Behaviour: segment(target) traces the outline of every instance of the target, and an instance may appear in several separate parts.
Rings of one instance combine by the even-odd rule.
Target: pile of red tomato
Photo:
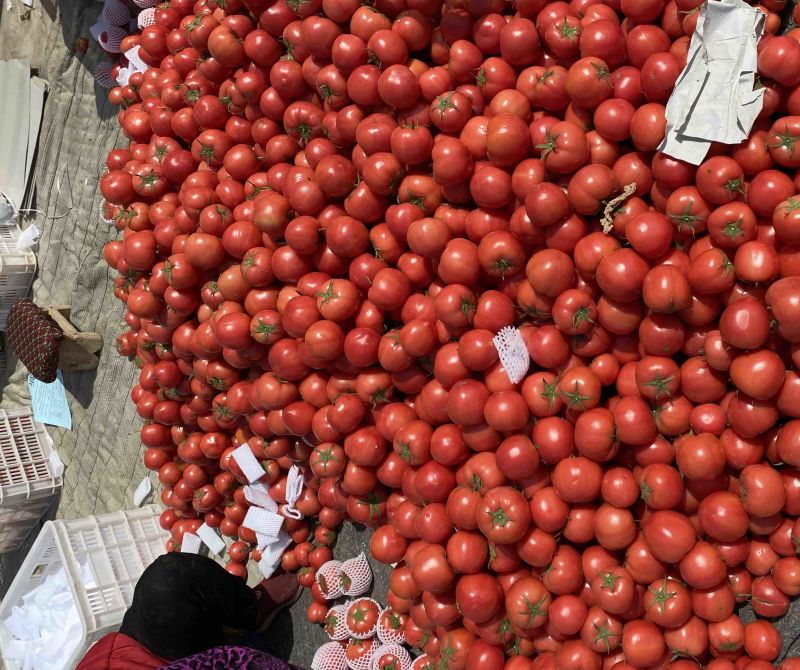
[[[414,668],[448,670],[766,669],[781,654],[782,640],[773,624],[800,589],[800,224],[800,30],[778,36],[785,0],[762,0],[767,25],[757,58],[765,105],[748,139],[738,146],[714,145],[699,168],[661,153],[666,103],[682,69],[701,0],[374,0],[168,0],[137,39],[150,69],[109,94],[129,144],[110,153],[100,187],[121,236],[104,247],[129,329],[118,338],[119,353],[136,358],[142,373],[131,395],[142,418],[146,467],[159,472],[171,549],[203,521],[231,539],[229,571],[244,576],[248,559],[259,559],[254,532],[242,526],[248,507],[233,450],[246,443],[262,465],[272,498],[284,502],[287,470],[298,463],[308,475],[297,507],[306,518],[285,520],[293,541],[281,563],[313,591],[309,620],[324,622],[328,607],[315,579],[344,517],[373,527],[371,555],[394,566],[386,599],[408,642],[426,655]],[[491,341],[499,329],[518,326],[533,360],[525,380],[512,384]],[[737,612],[746,602],[759,618],[744,624]]]

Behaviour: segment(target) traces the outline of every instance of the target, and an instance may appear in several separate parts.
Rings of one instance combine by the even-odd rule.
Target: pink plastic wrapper
[[[396,670],[409,670],[411,666],[411,658],[408,651],[404,647],[399,644],[384,644],[375,651],[372,662],[372,670],[379,670],[378,664],[382,657],[386,655],[393,655],[400,664],[395,666]]]
[[[337,560],[332,560],[323,564],[317,572],[316,579],[324,596],[329,600],[333,600],[338,598],[343,595],[340,567],[341,567],[341,562]]]
[[[347,603],[347,620],[351,617],[348,615],[352,612],[356,612],[361,605],[365,605],[371,603],[377,607],[378,611],[378,621],[380,617],[381,607],[375,600],[365,597],[361,597]],[[348,626],[348,631],[350,636],[356,639],[366,640],[374,636],[377,628],[377,621],[367,632],[358,633]]]
[[[380,641],[385,645],[398,644],[402,644],[405,642],[404,629],[402,622],[401,615],[388,608],[380,616],[377,629],[377,635]],[[392,618],[397,616],[397,627],[386,626],[383,622],[385,618]]]
[[[341,564],[342,580],[342,591],[344,595],[353,596],[361,595],[368,590],[372,582],[372,573],[368,562],[363,552],[359,556],[345,561]]]
[[[359,647],[366,648],[366,653],[356,659],[346,658],[347,666],[352,670],[370,670],[374,655],[379,645],[379,643],[376,638],[362,640],[352,639],[348,643],[348,649],[355,647]],[[350,656],[356,655],[351,653]]]
[[[332,640],[340,641],[348,638],[350,633],[346,623],[346,618],[347,604],[340,604],[330,608],[324,623],[326,632]]]
[[[126,30],[117,26],[109,25],[99,36],[99,42],[101,47],[106,51],[110,53],[120,53],[120,44],[123,38],[128,34]]]
[[[346,670],[347,666],[345,650],[341,643],[337,642],[330,642],[323,645],[316,651],[311,664],[312,670]]]
[[[101,15],[106,24],[113,26],[123,26],[127,27],[131,18],[130,12],[126,3],[119,0],[105,0]]]
[[[94,73],[94,78],[98,85],[104,88],[109,89],[117,85],[117,83],[111,75],[112,64],[107,61],[102,61],[97,64]],[[113,225],[113,221],[108,222]]]

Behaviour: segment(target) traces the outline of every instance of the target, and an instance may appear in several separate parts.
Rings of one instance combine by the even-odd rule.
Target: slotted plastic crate
[[[28,296],[35,276],[36,266],[36,257],[33,252],[16,250],[16,242],[21,232],[20,228],[13,222],[0,224],[0,330],[4,330],[8,312],[15,302]]]
[[[45,426],[33,420],[31,407],[11,410],[0,410],[0,529],[0,553],[15,550],[39,521],[61,489],[63,477],[55,470],[60,461]]]
[[[83,629],[83,640],[69,659],[65,659],[64,668],[74,668],[92,644],[106,634],[118,629],[131,602],[135,585],[145,568],[164,552],[169,533],[159,526],[160,509],[153,504],[140,509],[116,512],[82,519],[49,521],[45,523],[0,605],[0,622],[10,615],[13,606],[22,605],[24,596],[42,583],[47,576],[63,569],[75,601]],[[11,639],[4,627],[0,625],[0,655]],[[92,581],[84,583],[81,565],[87,565]],[[11,661],[6,661],[7,670],[18,670],[19,666]]]

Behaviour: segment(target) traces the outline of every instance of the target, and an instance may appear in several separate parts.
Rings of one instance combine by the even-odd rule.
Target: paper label
[[[247,444],[246,443],[234,450],[231,455],[241,469],[248,482],[252,483],[257,481],[264,476],[265,472],[263,468],[253,454],[250,448]]]
[[[201,541],[197,534],[190,533],[184,533],[183,539],[180,550],[183,553],[198,554],[201,546]]]
[[[203,523],[197,530],[197,535],[208,548],[217,555],[221,555],[225,549],[226,546],[224,542],[214,529]]]
[[[54,382],[47,384],[37,379],[32,375],[28,374],[28,384],[31,397],[31,403],[35,420],[47,424],[65,428],[71,431],[72,427],[72,420],[64,386],[62,372],[58,369],[57,378]]]
[[[133,502],[135,507],[140,507],[152,490],[152,486],[149,475],[142,480],[133,493]]]

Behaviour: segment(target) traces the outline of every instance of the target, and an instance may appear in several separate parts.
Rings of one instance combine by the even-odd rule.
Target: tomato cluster
[[[714,145],[699,167],[657,151],[665,133],[665,104],[685,63],[701,0],[374,0],[171,0],[157,9],[154,24],[130,39],[150,68],[109,93],[129,145],[111,152],[100,184],[106,213],[123,235],[103,249],[130,329],[118,338],[119,353],[136,358],[142,372],[131,396],[141,417],[146,467],[159,472],[171,549],[203,521],[231,538],[229,571],[244,577],[248,559],[259,560],[255,534],[242,525],[249,505],[233,450],[248,444],[276,501],[285,503],[287,470],[302,465],[307,481],[296,507],[306,518],[284,522],[295,543],[281,559],[313,593],[308,619],[322,624],[329,610],[314,575],[328,559],[342,518],[374,527],[370,551],[379,562],[394,563],[387,600],[411,645],[423,650],[418,670],[586,670],[644,668],[763,670],[778,658],[783,641],[772,623],[800,592],[800,373],[800,37],[796,29],[778,37],[784,0],[762,0],[767,27],[757,58],[765,104],[748,139],[738,146]],[[522,382],[511,383],[493,343],[494,334],[509,324],[519,328],[533,363]],[[760,618],[744,624],[736,608],[747,601]]]

